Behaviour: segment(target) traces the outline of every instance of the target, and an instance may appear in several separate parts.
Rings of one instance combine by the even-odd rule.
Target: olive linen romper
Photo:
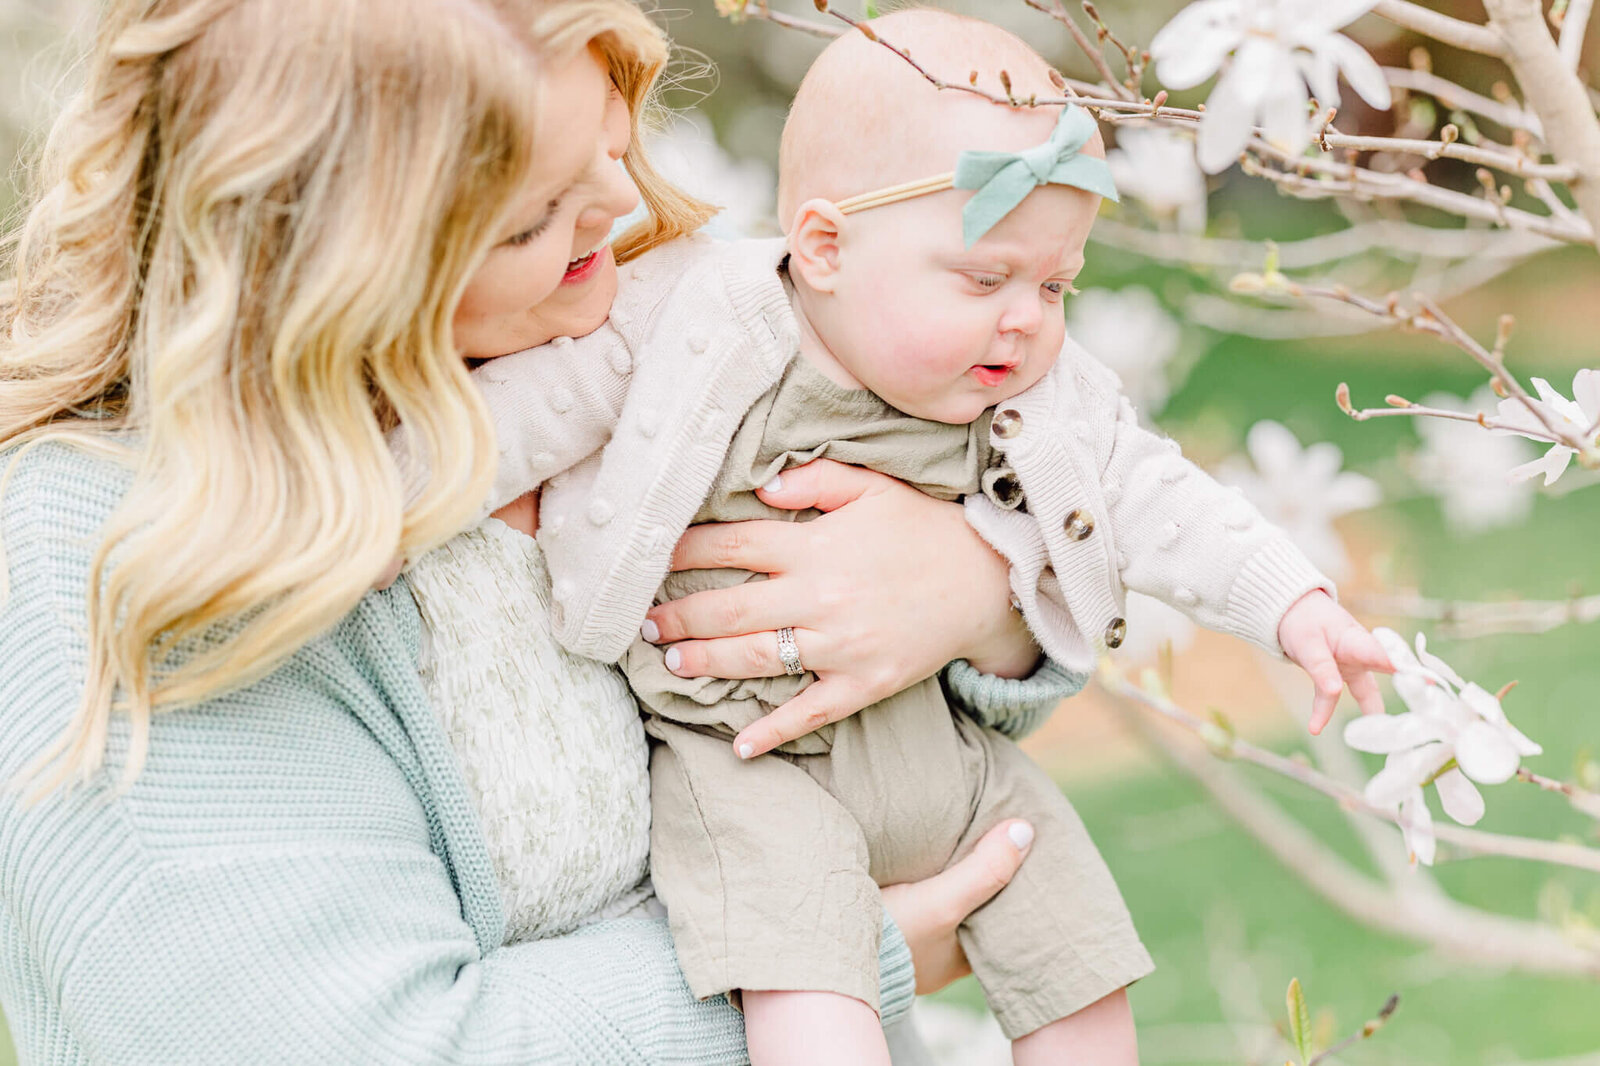
[[[697,997],[742,989],[832,991],[877,1005],[881,900],[876,886],[926,878],[962,856],[1000,819],[1023,816],[1036,828],[1035,842],[1017,877],[958,930],[963,947],[1005,1033],[1012,1039],[1077,1011],[1153,970],[1112,877],[1077,815],[1054,782],[1006,738],[952,711],[934,677],[764,756],[741,761],[730,742],[734,733],[799,693],[815,675],[737,681],[679,678],[665,668],[664,649],[639,639],[621,662],[644,710],[651,738],[652,877],[668,914],[682,969]],[[809,520],[817,515],[770,509],[753,492],[785,469],[821,457],[875,469],[948,501],[983,490],[1004,507],[1026,506],[988,442],[989,412],[970,425],[949,425],[906,416],[869,391],[839,387],[799,355],[743,420],[695,523],[760,519]],[[672,573],[658,592],[657,602],[760,578],[737,569]]]

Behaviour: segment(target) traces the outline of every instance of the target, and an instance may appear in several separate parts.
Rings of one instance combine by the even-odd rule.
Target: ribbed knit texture
[[[366,597],[348,616],[259,683],[191,710],[157,716],[148,766],[125,794],[109,788],[126,750],[126,728],[115,728],[106,771],[95,782],[24,809],[15,795],[0,796],[0,998],[23,1063],[51,1066],[254,1063],[738,1063],[746,1060],[740,1016],[722,1000],[693,1001],[676,966],[664,921],[604,921],[563,937],[502,947],[503,918],[489,855],[453,752],[415,673],[420,620],[404,582]],[[22,458],[0,507],[11,594],[0,612],[0,777],[9,777],[64,728],[82,692],[85,573],[102,524],[127,488],[127,473],[113,465],[52,444]],[[905,943],[891,924],[880,961],[886,1019],[906,1010],[913,980]]]

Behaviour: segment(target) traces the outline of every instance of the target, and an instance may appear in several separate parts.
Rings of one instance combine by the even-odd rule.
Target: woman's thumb
[[[813,508],[823,511],[832,511],[861,497],[874,488],[888,481],[887,476],[867,469],[824,459],[818,459],[804,465],[784,471],[757,492],[758,497],[770,506],[791,510]]]
[[[931,879],[927,887],[942,897],[940,902],[962,916],[968,915],[993,897],[1011,881],[1025,859],[1034,837],[1033,827],[1024,820],[1009,820],[994,827],[981,838],[970,853]]]

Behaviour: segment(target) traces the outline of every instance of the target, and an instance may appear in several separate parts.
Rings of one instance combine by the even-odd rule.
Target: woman
[[[0,776],[28,789],[0,799],[0,996],[24,1062],[736,1062],[744,1057],[741,1025],[728,1004],[690,1000],[659,921],[595,922],[568,936],[506,945],[506,914],[472,795],[417,673],[420,619],[406,583],[369,593],[396,556],[417,558],[462,526],[487,485],[494,444],[463,361],[599,324],[611,294],[570,284],[582,241],[618,211],[597,161],[609,98],[579,159],[540,139],[574,103],[546,90],[540,70],[583,61],[592,40],[627,103],[642,103],[660,61],[658,40],[625,0],[566,0],[553,4],[449,0],[127,0],[108,12],[85,92],[53,132],[42,191],[15,246],[15,286],[0,301],[0,443],[7,446],[0,522],[10,587],[0,620]],[[750,653],[772,624],[809,628],[808,658],[860,702],[964,654],[1005,673],[1035,656],[1005,608],[1004,572],[946,508],[896,487],[814,470],[792,479],[796,505],[857,501],[818,521],[816,538],[855,536],[867,566],[838,577],[813,543],[788,539],[765,619],[751,603],[673,604],[653,619],[663,639],[712,638],[682,644],[687,669],[755,669]],[[1021,857],[1000,835],[938,881],[886,892],[914,949],[918,986],[936,986],[962,969],[952,925],[1004,882]],[[956,573],[929,601],[897,603],[916,584],[886,536],[909,507],[929,532],[925,552]],[[755,530],[706,531],[684,543],[681,563],[766,567],[774,542]],[[700,217],[629,159],[660,220],[626,251],[681,233]],[[404,486],[383,439],[397,419],[410,426],[431,471],[424,484]],[[979,710],[1028,711],[1030,690],[967,674]],[[906,1002],[912,981],[906,947],[886,936],[884,1004]],[[516,330],[481,348],[472,330],[520,303]],[[849,616],[844,579],[893,610]]]

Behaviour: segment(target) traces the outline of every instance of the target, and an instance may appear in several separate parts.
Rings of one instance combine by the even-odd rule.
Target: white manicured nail
[[[753,753],[753,747],[750,743],[739,744],[738,752],[740,757],[746,759],[750,758]]]
[[[776,493],[782,490],[782,481],[781,476],[774,476],[770,481],[763,486],[763,490],[769,493]]]
[[[646,619],[640,627],[640,631],[643,638],[648,642],[654,643],[660,640],[660,633],[659,628],[653,620]]]
[[[1024,850],[1030,845],[1034,838],[1035,832],[1032,826],[1025,822],[1015,822],[1008,827],[1007,834],[1014,845],[1019,851]]]
[[[682,664],[682,657],[680,651],[675,646],[667,650],[664,657],[665,664],[669,670],[675,673],[679,670]]]

